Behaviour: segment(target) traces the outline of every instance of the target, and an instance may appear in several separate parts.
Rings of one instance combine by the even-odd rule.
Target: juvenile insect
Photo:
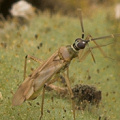
[[[99,46],[95,41],[97,40],[109,38],[113,38],[116,36],[120,36],[120,34],[117,34],[106,36],[96,38],[92,38],[90,35],[85,38],[87,39],[84,39],[84,31],[82,17],[81,10],[79,10],[80,12],[80,22],[82,30],[82,38],[77,38],[73,44],[61,47],[50,57],[45,61],[40,60],[34,57],[27,55],[25,58],[24,77],[25,80],[23,82],[19,87],[13,97],[12,103],[14,106],[19,105],[21,105],[24,101],[28,100],[32,100],[36,99],[39,95],[40,94],[40,90],[43,89],[42,99],[41,110],[41,114],[40,119],[42,118],[43,114],[44,95],[45,91],[45,87],[57,81],[57,80],[61,73],[62,74],[64,75],[71,98],[72,102],[73,118],[75,120],[75,113],[74,100],[74,96],[70,86],[69,75],[69,66],[72,59],[77,57],[79,56],[80,61],[83,61],[89,53],[90,53],[95,63],[94,55],[93,57],[92,49],[97,48],[98,48],[105,57],[107,57],[101,48],[102,47],[107,45],[101,45]],[[26,78],[25,79],[26,74],[27,57],[40,63],[41,63],[40,67],[33,71],[31,75]],[[95,46],[94,47],[90,47],[88,43],[93,41],[95,44]],[[84,51],[82,51],[86,48],[88,48]]]

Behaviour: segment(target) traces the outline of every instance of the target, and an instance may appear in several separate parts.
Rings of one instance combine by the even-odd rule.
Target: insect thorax
[[[59,52],[60,56],[64,61],[69,62],[74,58],[78,56],[77,55],[78,53],[74,51],[72,47],[69,45],[68,46],[64,46],[59,49]]]

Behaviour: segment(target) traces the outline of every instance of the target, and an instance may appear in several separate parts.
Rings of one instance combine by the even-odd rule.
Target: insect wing
[[[39,94],[39,92],[46,82],[47,83],[53,76],[53,75],[60,71],[60,69],[66,64],[62,62],[64,61],[60,60],[54,60],[52,61],[45,66],[42,70],[40,73],[39,71],[39,75],[36,79],[35,77],[34,84],[34,92],[35,90],[34,94],[28,99],[33,99],[37,97]]]
[[[26,95],[25,97],[26,93],[28,93],[28,91],[32,91],[30,90],[34,88],[31,87],[32,83],[32,79],[31,81],[28,77],[26,80],[25,78],[25,81],[21,84],[16,92],[13,97],[12,102],[13,107],[14,106],[22,104],[26,99]]]
[[[31,77],[26,78],[22,84],[21,84],[13,97],[12,104],[14,105],[18,105],[22,104],[25,100],[30,99],[35,99],[39,94],[40,89],[41,89],[46,82],[48,82],[52,76],[56,73],[63,67],[65,63],[64,64],[62,59],[61,61],[58,55],[58,52],[57,52],[54,54],[44,63],[32,73]]]

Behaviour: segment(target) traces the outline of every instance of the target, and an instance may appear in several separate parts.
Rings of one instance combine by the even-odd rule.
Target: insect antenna
[[[105,47],[114,43],[115,42],[110,42],[110,43],[103,45],[98,45],[101,47]],[[97,46],[93,46],[93,47],[90,48],[92,49],[99,48]]]
[[[97,38],[92,38],[91,41],[102,39],[112,38],[117,37],[119,37],[120,35],[120,34],[111,34],[111,35],[99,37]]]
[[[84,39],[84,30],[82,17],[82,10],[80,9],[78,9],[78,13],[80,13],[79,16],[81,26],[82,32],[82,39]]]

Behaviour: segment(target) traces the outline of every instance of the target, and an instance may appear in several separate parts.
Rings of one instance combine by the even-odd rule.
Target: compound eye
[[[83,40],[81,43],[80,41],[77,45],[78,48],[80,49],[84,49],[86,45],[86,44]]]
[[[77,42],[78,42],[82,40],[81,38],[78,38],[74,41]]]

